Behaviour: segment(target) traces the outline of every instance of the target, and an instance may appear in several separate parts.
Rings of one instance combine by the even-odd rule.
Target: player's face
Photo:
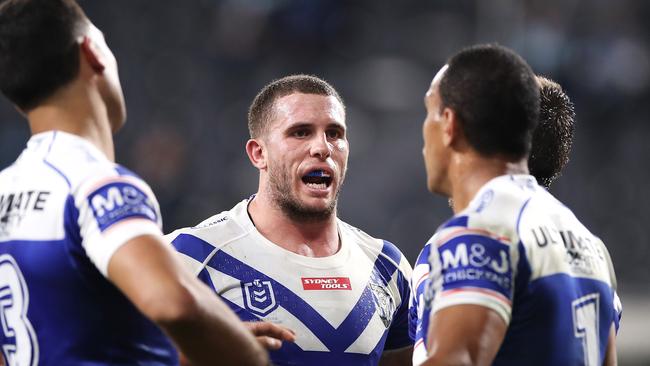
[[[442,104],[439,92],[439,85],[447,69],[446,64],[435,76],[425,96],[424,100],[427,113],[422,129],[424,142],[423,150],[423,154],[427,176],[427,186],[428,190],[434,193],[449,194],[445,190],[445,184],[447,168],[447,162],[449,158],[449,154],[442,141]]]
[[[100,92],[106,104],[109,120],[113,133],[124,125],[126,118],[126,111],[124,98],[118,73],[117,61],[107,44],[104,37],[103,33],[91,23],[89,26],[88,36],[96,47],[102,58],[105,68],[103,72],[103,78],[99,84]]]
[[[335,211],[337,198],[345,176],[349,150],[346,133],[345,114],[343,106],[335,97],[310,94],[295,93],[275,100],[273,116],[265,139],[267,147],[269,193],[285,214],[296,220],[311,221],[329,218]]]

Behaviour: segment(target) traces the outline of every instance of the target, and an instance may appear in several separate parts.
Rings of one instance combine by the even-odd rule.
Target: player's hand
[[[295,333],[291,330],[282,326],[268,322],[259,322],[244,322],[245,326],[254,334],[260,344],[268,350],[276,350],[280,348],[283,341],[295,342]]]

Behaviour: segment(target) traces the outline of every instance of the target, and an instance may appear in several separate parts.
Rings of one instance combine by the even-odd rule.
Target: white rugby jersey
[[[163,334],[132,305],[106,278],[108,262],[115,251],[130,239],[143,234],[160,234],[161,219],[157,202],[149,187],[140,179],[125,169],[111,162],[91,143],[77,136],[57,131],[34,134],[16,162],[0,173],[0,315],[2,326],[0,330],[0,345],[8,365],[32,366],[37,365],[174,365],[178,363],[176,352]]]
[[[620,302],[615,292],[616,284],[615,276],[608,252],[601,240],[589,232],[570,211],[528,175],[509,175],[495,178],[481,188],[467,208],[442,225],[426,245],[416,263],[412,283],[414,290],[410,306],[410,331],[416,338],[414,365],[420,364],[426,357],[426,335],[430,313],[450,306],[462,304],[476,304],[488,307],[497,312],[508,325],[506,336],[494,361],[493,365],[602,365],[611,324],[618,326],[621,312]]]
[[[266,239],[255,227],[247,212],[248,200],[243,200],[232,209],[209,218],[196,227],[177,230],[167,237],[181,254],[189,268],[220,295],[242,320],[264,320],[286,326],[296,332],[296,344],[285,342],[280,350],[271,353],[273,364],[281,365],[377,365],[383,349],[395,349],[411,345],[412,341],[408,334],[408,304],[411,267],[400,251],[391,243],[375,238],[339,220],[337,224],[342,248],[330,257],[316,258],[302,256],[282,248]]]

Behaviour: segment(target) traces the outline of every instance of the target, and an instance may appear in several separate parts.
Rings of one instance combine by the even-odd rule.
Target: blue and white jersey
[[[178,230],[167,236],[182,256],[188,267],[203,281],[213,288],[243,321],[263,320],[286,326],[296,332],[296,343],[285,342],[279,351],[271,352],[272,363],[279,365],[376,365],[384,349],[395,349],[413,345],[408,333],[408,301],[410,294],[409,283],[411,268],[403,254],[391,243],[375,238],[339,220],[337,224],[342,247],[335,255],[322,258],[305,257],[284,249],[268,240],[256,229],[247,212],[248,200],[243,200],[231,210],[211,217],[196,227]]]
[[[426,359],[427,354],[426,347],[426,338],[428,327],[430,311],[430,307],[426,310],[424,306],[427,302],[424,297],[432,295],[425,290],[432,288],[428,284],[428,280],[430,272],[430,265],[428,261],[430,254],[431,244],[427,243],[419,254],[413,268],[413,274],[411,280],[411,296],[409,304],[409,329],[410,335],[414,340],[413,361],[413,365],[421,365]]]
[[[130,239],[143,234],[160,234],[161,221],[158,205],[149,187],[139,178],[111,162],[89,142],[77,136],[51,130],[33,136],[16,162],[0,173],[0,315],[2,326],[0,330],[0,345],[8,365],[34,366],[87,365],[178,365],[177,353],[161,332],[148,320],[106,279],[108,263],[114,252]]]
[[[524,175],[496,177],[481,188],[467,208],[442,225],[428,243],[430,271],[418,304],[415,295],[413,302],[422,308],[419,315],[422,323],[428,321],[429,315],[447,307],[462,304],[475,304],[487,307],[499,314],[508,326],[506,335],[494,361],[493,365],[601,365],[604,358],[611,324],[618,326],[621,305],[615,293],[616,279],[608,252],[601,240],[589,232],[569,210],[538,184],[532,176]],[[415,265],[420,277],[428,268]],[[414,361],[418,363],[422,354],[420,350],[419,356],[414,354]]]

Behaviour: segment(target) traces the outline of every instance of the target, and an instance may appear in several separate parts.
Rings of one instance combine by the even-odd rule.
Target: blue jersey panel
[[[512,315],[513,319],[509,327],[505,338],[493,364],[498,365],[590,365],[589,359],[604,359],[610,328],[615,318],[612,311],[613,295],[611,288],[605,283],[593,279],[576,278],[563,274],[557,274],[532,281],[525,292],[516,295]]]
[[[270,353],[273,364],[280,365],[376,365],[384,348],[400,348],[413,344],[407,333],[408,320],[407,316],[408,302],[403,300],[399,307],[392,306],[392,314],[383,314],[380,308],[380,317],[384,316],[392,322],[370,354],[358,354],[345,351],[360,337],[377,309],[376,295],[371,288],[371,283],[387,284],[397,271],[400,295],[407,300],[410,295],[408,282],[398,270],[396,261],[401,259],[393,245],[385,241],[383,250],[388,257],[379,256],[374,264],[374,269],[368,284],[356,304],[338,327],[334,327],[304,299],[285,286],[275,278],[260,271],[221,250],[216,251],[214,246],[195,236],[184,234],[180,234],[171,242],[178,251],[200,262],[207,260],[207,267],[215,269],[239,281],[244,307],[224,298],[223,299],[242,321],[258,320],[282,306],[285,310],[301,321],[327,348],[329,352],[306,351],[294,344],[285,342],[281,349]],[[198,277],[216,291],[207,269],[199,272]]]
[[[20,333],[22,328],[33,328],[34,346],[38,348],[40,365],[132,365],[136,362],[141,365],[177,365],[178,361],[174,348],[153,323],[144,318],[123,295],[98,272],[89,261],[74,250],[74,244],[67,240],[53,241],[12,241],[0,243],[0,253],[4,253],[0,262],[0,271],[7,273],[11,270],[24,278],[25,292],[13,291],[5,284],[9,278],[5,275],[0,288],[3,322],[8,322],[8,329],[0,332],[0,343],[10,350],[22,341],[15,337],[24,337],[25,332]],[[19,319],[10,315],[10,306],[20,301],[24,303],[27,319]],[[13,258],[15,265],[11,269],[6,258]],[[90,364],[88,360],[101,360]]]

